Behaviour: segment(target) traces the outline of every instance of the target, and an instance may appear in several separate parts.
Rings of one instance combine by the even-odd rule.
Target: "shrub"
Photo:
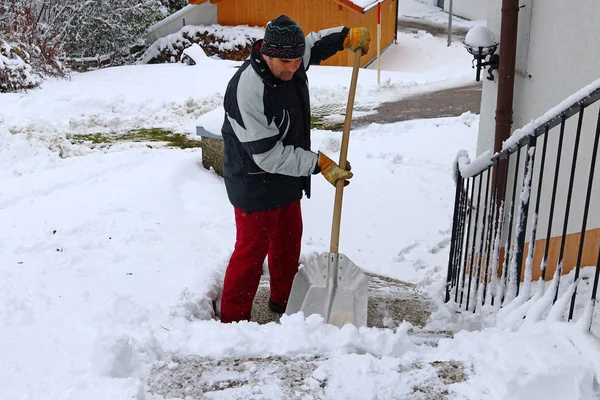
[[[0,38],[0,93],[4,93],[33,88],[39,85],[41,79],[33,70],[30,64],[31,57],[29,53],[22,48],[16,47],[14,48],[8,43],[4,39]]]

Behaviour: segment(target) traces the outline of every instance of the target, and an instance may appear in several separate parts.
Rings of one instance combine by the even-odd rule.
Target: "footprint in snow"
[[[402,262],[405,261],[405,255],[406,255],[413,251],[420,243],[420,241],[416,241],[416,242],[401,249],[397,256],[395,258],[394,256],[394,261],[398,262]]]

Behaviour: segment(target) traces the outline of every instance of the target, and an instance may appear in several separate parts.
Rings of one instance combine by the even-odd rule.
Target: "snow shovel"
[[[336,187],[330,248],[330,252],[321,254],[298,271],[294,279],[286,310],[287,316],[303,310],[306,317],[312,314],[320,314],[326,323],[341,327],[349,323],[359,327],[367,325],[367,307],[368,297],[366,276],[359,267],[343,254],[338,252],[339,246],[340,226],[344,184],[344,180],[337,180]],[[357,50],[354,63],[344,125],[339,164],[341,168],[346,168],[348,146],[354,101],[360,64],[361,50]]]

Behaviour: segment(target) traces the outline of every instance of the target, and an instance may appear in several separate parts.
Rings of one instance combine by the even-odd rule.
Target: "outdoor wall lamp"
[[[493,32],[483,26],[475,26],[469,30],[465,38],[464,43],[467,50],[474,58],[472,62],[474,68],[476,68],[476,81],[480,81],[480,77],[482,68],[488,67],[488,75],[487,79],[493,81],[494,79],[493,70],[497,70],[499,65],[499,57],[496,53],[499,44],[495,39]]]

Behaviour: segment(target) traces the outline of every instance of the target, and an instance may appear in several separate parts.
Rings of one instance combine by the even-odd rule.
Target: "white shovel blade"
[[[294,279],[286,310],[286,314],[290,315],[303,310],[306,317],[313,314],[319,314],[325,318],[325,322],[340,327],[348,323],[353,324],[358,327],[367,325],[367,316],[368,294],[366,276],[359,267],[344,255],[340,253],[322,253],[298,271]]]

